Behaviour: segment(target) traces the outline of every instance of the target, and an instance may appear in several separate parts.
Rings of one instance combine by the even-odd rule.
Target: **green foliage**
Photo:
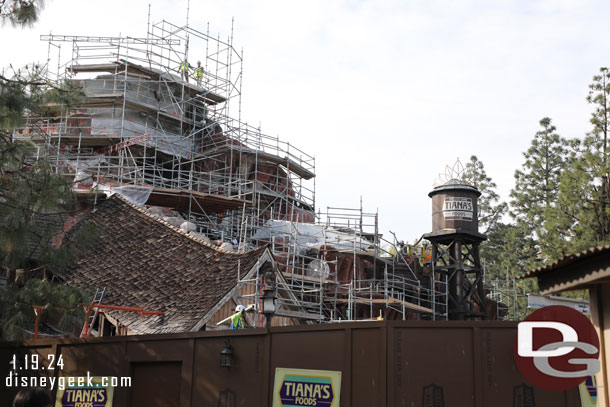
[[[600,68],[600,74],[593,77],[587,101],[594,106],[591,118],[592,130],[581,140],[567,140],[559,136],[549,117],[540,120],[541,130],[536,133],[529,149],[524,154],[525,161],[520,169],[515,172],[516,183],[511,193],[511,215],[515,220],[512,231],[504,234],[503,258],[498,264],[516,262],[517,268],[526,271],[551,262],[569,254],[581,251],[597,245],[610,243],[610,203],[608,127],[610,123],[610,75],[607,68]],[[587,292],[577,291],[562,294],[571,297],[587,298]],[[526,281],[528,291],[535,288],[532,281]]]
[[[26,65],[23,69],[13,70],[13,75],[10,79],[0,75],[0,127],[4,129],[8,129],[19,126],[23,120],[24,112],[31,113],[36,113],[42,104],[42,97],[46,90],[42,78],[42,69],[37,65]]]
[[[92,226],[79,228],[78,237],[70,244],[59,246],[65,222],[77,214],[77,208],[71,181],[55,173],[47,161],[36,157],[37,149],[31,142],[12,142],[5,130],[0,130],[0,263],[6,270],[25,269],[44,266],[53,272],[60,272],[70,259],[92,244],[95,234]]]
[[[525,160],[521,168],[515,171],[515,185],[510,194],[511,198],[511,215],[516,221],[516,226],[522,230],[522,235],[533,241],[537,241],[540,246],[540,253],[547,258],[553,257],[557,244],[555,234],[548,222],[550,211],[555,207],[558,198],[561,173],[563,169],[569,162],[569,145],[577,145],[576,141],[570,142],[557,134],[550,118],[546,117],[539,121],[541,128],[535,135],[528,150],[523,153]]]
[[[479,229],[489,238],[480,245],[480,255],[486,271],[487,280],[505,277],[507,268],[511,276],[514,275],[514,270],[517,265],[525,266],[521,260],[517,261],[524,252],[531,251],[532,244],[512,236],[516,233],[514,226],[503,223],[502,218],[507,210],[507,204],[500,201],[499,196],[496,191],[497,185],[486,173],[484,165],[474,154],[467,163],[461,178],[462,182],[475,187],[481,192],[478,202]],[[511,247],[512,243],[519,247]]]
[[[513,278],[524,272],[541,265],[538,255],[537,242],[525,233],[524,229],[514,224],[499,223],[488,233],[488,240],[481,245],[481,257],[485,262],[486,276],[487,280],[498,279]]]
[[[497,186],[486,173],[483,163],[477,157],[473,155],[467,164],[461,178],[461,181],[478,189],[482,193],[478,200],[478,209],[479,229],[485,234],[487,234],[496,227],[507,210],[507,204],[499,201],[499,196],[496,191]]]
[[[9,285],[13,282],[14,276],[20,272],[29,273],[34,269],[60,276],[65,267],[71,260],[91,246],[97,233],[90,224],[79,229],[69,243],[60,246],[64,223],[77,213],[76,201],[72,189],[72,181],[54,172],[52,167],[36,145],[29,141],[12,141],[11,125],[18,125],[25,112],[32,112],[34,100],[38,102],[48,92],[37,92],[35,84],[11,80],[0,80],[0,120],[2,124],[0,128],[0,264],[7,274]],[[12,284],[3,289],[0,300],[0,327],[3,339],[18,339],[27,329],[31,330],[33,326],[33,306],[49,304],[55,306],[61,306],[76,295],[83,297],[71,287],[52,284],[35,279],[22,288]],[[55,326],[61,330],[62,319],[53,321],[61,326]]]
[[[32,26],[38,19],[40,11],[44,5],[44,0],[0,0],[0,18],[3,23],[9,22],[14,26],[25,27]]]
[[[11,68],[12,74],[10,78],[0,75],[0,127],[4,129],[11,129],[20,126],[23,120],[24,114],[32,116],[45,116],[50,106],[59,106],[66,111],[71,110],[84,95],[84,91],[72,81],[66,80],[59,83],[51,83],[44,78],[44,68],[36,64],[31,64],[17,70]]]
[[[60,86],[53,86],[44,80],[42,69],[36,65],[30,65],[21,70],[13,71],[12,77],[0,76],[0,264],[6,273],[8,286],[0,288],[0,336],[4,339],[22,339],[26,330],[32,330],[34,325],[34,306],[48,306],[44,316],[56,328],[70,331],[77,313],[74,309],[80,302],[88,302],[84,293],[71,287],[52,283],[45,279],[49,276],[60,275],[73,258],[89,248],[94,241],[97,231],[87,225],[80,227],[71,240],[61,245],[65,222],[78,215],[77,204],[72,189],[72,181],[56,173],[41,147],[28,140],[31,133],[22,134],[14,130],[22,125],[24,117],[40,115],[51,102],[68,108],[72,101],[81,96],[68,81]],[[17,25],[29,24],[35,20],[42,1],[0,1],[0,17]],[[22,140],[14,139],[15,135],[21,135]]]
[[[84,322],[84,311],[79,304],[90,303],[90,296],[83,291],[67,286],[54,284],[46,280],[30,279],[26,285],[17,290],[14,286],[0,287],[0,337],[5,340],[20,340],[25,339],[27,335],[23,328],[34,330],[35,321],[34,306],[43,306],[47,307],[40,317],[40,322],[46,322],[58,329],[68,332],[72,331]]]
[[[602,68],[599,75],[594,76],[587,101],[595,106],[591,119],[593,129],[585,137],[580,145],[574,145],[568,165],[561,175],[557,203],[549,212],[547,227],[548,232],[554,239],[550,258],[555,259],[564,255],[580,251],[596,245],[610,243],[610,204],[608,126],[610,122],[610,107],[608,100],[610,93],[610,75],[606,68]]]
[[[72,82],[70,81],[63,81],[58,86],[52,87],[49,89],[42,95],[44,104],[52,105],[53,104],[60,105],[65,110],[72,110],[80,99],[85,96],[84,90]],[[42,107],[42,104],[37,105]]]
[[[20,127],[26,115],[35,116],[41,114],[48,104],[57,104],[67,108],[82,95],[82,91],[75,89],[71,82],[65,82],[57,86],[50,85],[44,78],[42,69],[36,65],[30,65],[18,70],[14,70],[11,79],[0,75],[0,264],[7,270],[34,268],[44,266],[53,271],[60,271],[70,257],[91,242],[92,228],[81,228],[78,244],[59,246],[64,222],[74,215],[77,208],[72,188],[72,180],[56,174],[40,145],[35,145],[26,136],[21,140],[13,140],[13,129]]]

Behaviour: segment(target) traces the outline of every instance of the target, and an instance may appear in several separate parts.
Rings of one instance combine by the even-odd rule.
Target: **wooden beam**
[[[352,299],[353,302],[360,304],[364,304],[368,305],[372,303],[381,305],[385,304],[396,305],[403,305],[408,308],[416,312],[433,314],[433,310],[422,306],[394,298],[388,299]],[[331,300],[332,299],[325,300],[325,302],[332,302],[349,303],[351,299],[344,298]]]

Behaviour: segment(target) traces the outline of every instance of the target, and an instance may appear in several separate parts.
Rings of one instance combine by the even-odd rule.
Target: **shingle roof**
[[[534,277],[568,265],[587,258],[610,252],[610,245],[603,245],[590,248],[581,252],[565,256],[550,264],[537,268],[519,276],[519,279]]]
[[[238,270],[243,275],[254,266],[264,252],[264,247],[246,253],[233,253],[222,250],[211,244],[187,235],[178,229],[115,196],[99,204],[95,210],[84,217],[80,224],[93,223],[99,227],[100,237],[94,248],[73,262],[66,272],[68,283],[83,288],[107,288],[104,304],[138,307],[151,311],[165,312],[164,316],[142,316],[134,312],[107,310],[105,312],[136,333],[158,333],[188,331],[229,291],[236,285]],[[71,239],[72,232],[66,237]]]

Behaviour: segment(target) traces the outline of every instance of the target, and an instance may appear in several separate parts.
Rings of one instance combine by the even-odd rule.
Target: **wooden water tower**
[[[485,292],[483,286],[483,278],[479,253],[479,245],[488,237],[478,232],[478,221],[477,200],[481,193],[475,188],[457,179],[451,179],[442,185],[436,187],[428,194],[432,199],[432,232],[423,236],[432,243],[431,271],[435,277],[447,278],[448,300],[448,320],[461,320],[487,317],[485,309]]]

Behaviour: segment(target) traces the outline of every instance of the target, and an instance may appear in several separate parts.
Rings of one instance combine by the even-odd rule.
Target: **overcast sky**
[[[235,18],[234,45],[244,50],[243,119],[252,124],[262,124],[262,132],[288,141],[316,158],[316,199],[318,208],[325,210],[326,206],[358,207],[362,195],[365,211],[379,211],[382,232],[395,231],[400,239],[412,241],[431,229],[431,202],[427,195],[440,171],[459,157],[464,164],[473,153],[479,157],[506,200],[518,168],[542,117],[550,116],[563,137],[580,137],[590,129],[589,118],[592,107],[585,102],[589,83],[600,67],[610,65],[610,23],[610,2],[602,0],[494,1],[318,0],[298,1],[191,1],[190,25],[204,32],[209,21],[211,31],[226,39],[230,33],[231,18]],[[46,60],[46,44],[39,41],[40,34],[145,36],[149,2],[153,21],[165,19],[182,26],[186,20],[187,1],[86,1],[48,0],[40,21],[31,29],[0,28],[0,67]],[[191,50],[191,60],[196,60],[196,50]]]

